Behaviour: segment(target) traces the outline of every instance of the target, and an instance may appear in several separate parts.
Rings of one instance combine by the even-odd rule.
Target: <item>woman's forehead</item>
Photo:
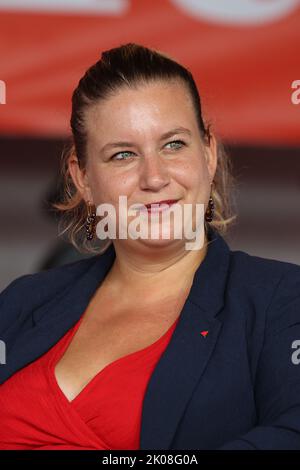
[[[109,98],[109,100],[100,101],[94,105],[87,111],[86,122],[91,135],[98,136],[102,135],[107,136],[107,133],[115,134],[121,137],[123,131],[126,135],[128,132],[153,133],[159,135],[173,128],[182,126],[190,128],[195,126],[195,113],[192,105],[191,100],[187,99],[187,93],[182,86],[175,88],[173,84],[169,84],[167,88],[152,87],[152,89],[129,89],[122,90],[116,95]]]
[[[101,111],[106,112],[107,110],[119,112],[122,105],[134,107],[143,105],[149,107],[151,110],[151,105],[155,100],[155,106],[158,107],[164,108],[166,103],[169,107],[178,106],[178,104],[189,106],[192,100],[189,92],[186,86],[178,82],[168,82],[152,82],[134,87],[123,86],[108,97],[97,101],[89,106],[88,109],[95,114],[101,114]]]

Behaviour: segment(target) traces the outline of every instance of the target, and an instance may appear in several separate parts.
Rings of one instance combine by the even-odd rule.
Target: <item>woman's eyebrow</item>
[[[190,137],[192,134],[190,130],[181,126],[176,128],[175,128],[161,135],[160,140],[161,141],[166,139],[176,134],[183,133],[187,133]],[[134,143],[126,141],[119,141],[117,142],[113,142],[105,144],[102,148],[101,151],[102,152],[108,149],[108,148],[123,147],[134,147],[135,145]]]

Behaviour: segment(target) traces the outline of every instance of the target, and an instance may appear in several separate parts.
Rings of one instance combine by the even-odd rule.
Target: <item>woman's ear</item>
[[[208,172],[210,176],[210,180],[213,181],[215,174],[217,166],[217,142],[215,137],[214,134],[210,133],[209,136],[209,140],[208,138],[209,143],[205,145],[205,153],[207,165]]]
[[[88,176],[85,169],[81,169],[79,165],[78,159],[75,153],[72,153],[69,158],[68,163],[68,168],[74,184],[80,193],[82,197],[86,202],[90,201],[92,203],[93,201],[90,186],[89,188]]]

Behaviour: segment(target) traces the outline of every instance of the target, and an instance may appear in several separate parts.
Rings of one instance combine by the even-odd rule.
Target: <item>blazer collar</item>
[[[223,304],[225,287],[230,259],[230,249],[227,243],[222,236],[211,227],[208,228],[208,239],[209,243],[207,252],[205,257],[195,273],[191,289],[188,298],[204,312],[208,319],[211,319],[218,314]]]

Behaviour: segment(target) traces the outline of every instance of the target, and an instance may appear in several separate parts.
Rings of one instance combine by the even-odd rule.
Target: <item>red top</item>
[[[54,374],[54,367],[63,354],[83,319],[83,314],[75,325],[47,352],[34,361],[17,371],[0,386],[0,449],[71,449],[104,450],[134,450],[139,448],[139,442],[143,399],[148,383],[156,364],[170,340],[179,318],[173,324],[158,340],[147,347],[122,357],[109,364],[95,376],[73,400],[69,401],[60,388]]]

